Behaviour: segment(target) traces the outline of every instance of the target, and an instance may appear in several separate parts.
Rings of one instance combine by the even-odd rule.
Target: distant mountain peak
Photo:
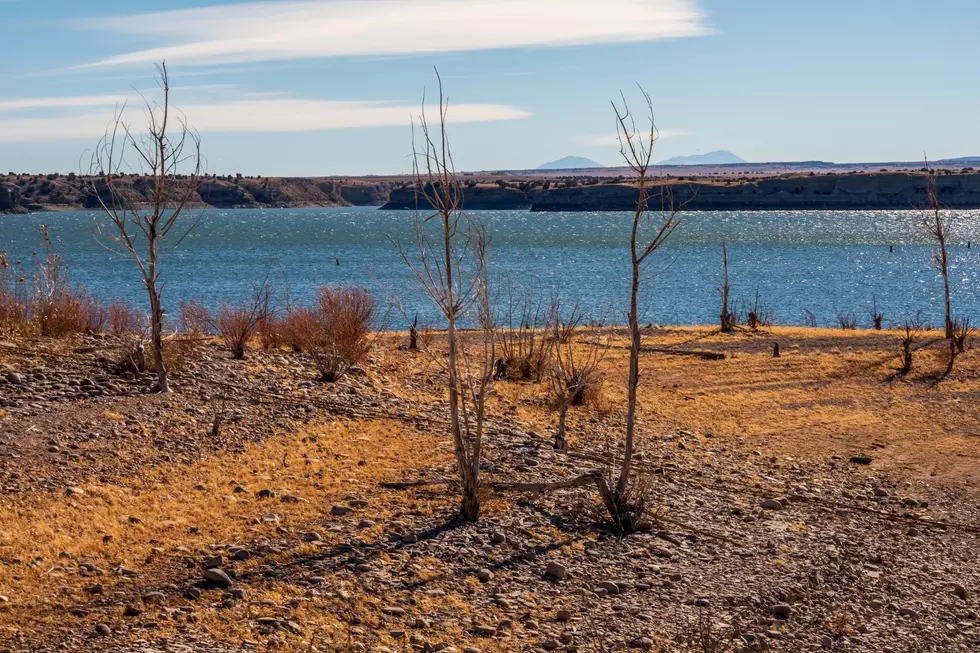
[[[722,165],[746,163],[745,160],[730,152],[725,150],[719,150],[704,154],[674,157],[660,162],[656,165]]]
[[[561,159],[543,164],[537,170],[556,170],[579,169],[588,169],[601,168],[606,167],[601,164],[593,160],[584,157],[568,156]]]

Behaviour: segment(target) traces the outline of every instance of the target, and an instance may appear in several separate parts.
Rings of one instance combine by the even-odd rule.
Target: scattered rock
[[[220,569],[212,568],[210,569],[205,569],[203,575],[206,580],[217,585],[222,588],[228,588],[232,586],[233,582],[227,573]]]
[[[563,580],[566,575],[566,568],[562,565],[556,562],[549,562],[544,573],[547,577],[558,580]]]

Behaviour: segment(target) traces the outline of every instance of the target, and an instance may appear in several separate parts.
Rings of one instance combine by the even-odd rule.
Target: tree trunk
[[[639,359],[641,343],[640,328],[638,322],[638,293],[640,278],[640,265],[636,258],[634,246],[629,323],[631,339],[628,388],[628,404],[624,458],[619,479],[616,488],[616,494],[622,496],[628,487],[634,443],[637,390],[639,382]]]
[[[467,521],[474,523],[478,521],[480,510],[479,485],[479,478],[473,476],[472,472],[467,472],[462,475],[462,495],[460,512],[462,517]]]
[[[905,373],[909,372],[912,368],[913,363],[912,344],[911,340],[903,341],[903,366],[901,371]]]
[[[729,295],[730,291],[727,252],[727,246],[725,242],[722,243],[723,255],[723,276],[722,295],[721,328],[722,333],[730,333],[733,329],[732,318],[729,312]]]

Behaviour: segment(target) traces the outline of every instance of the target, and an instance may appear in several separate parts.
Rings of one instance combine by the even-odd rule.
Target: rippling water
[[[862,325],[874,294],[889,323],[920,312],[935,324],[942,321],[941,278],[931,266],[932,248],[919,229],[920,213],[908,211],[791,211],[783,212],[689,212],[668,246],[651,260],[642,299],[645,322],[684,324],[715,323],[719,311],[717,283],[721,272],[721,241],[728,243],[732,297],[752,305],[757,295],[781,324],[802,324],[806,308],[824,325],[835,324],[837,312],[854,312]],[[388,236],[411,242],[413,218],[410,213],[353,208],[325,209],[208,210],[204,224],[164,260],[165,302],[172,310],[181,299],[240,302],[266,274],[277,288],[287,289],[293,301],[307,298],[322,284],[368,285],[383,303],[396,296],[409,314],[419,313],[423,322],[438,321]],[[628,242],[630,215],[622,213],[531,213],[523,211],[475,211],[491,232],[490,260],[494,276],[515,286],[526,285],[545,298],[555,292],[609,321],[622,322],[628,286]],[[96,235],[100,215],[88,212],[0,216],[0,248],[26,260],[39,243],[37,225],[46,224],[70,267],[73,280],[95,294],[145,303],[145,295],[131,261],[104,249]],[[954,214],[951,254],[952,293],[955,312],[980,322],[980,210]],[[402,327],[400,316],[391,326]]]

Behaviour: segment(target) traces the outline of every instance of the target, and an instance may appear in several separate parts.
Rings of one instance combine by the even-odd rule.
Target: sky
[[[167,60],[173,104],[200,133],[209,173],[265,176],[399,174],[411,170],[412,123],[425,96],[431,111],[439,69],[449,101],[449,131],[457,167],[466,170],[524,169],[572,154],[610,165],[620,163],[611,101],[623,92],[635,109],[642,103],[637,84],[650,92],[661,134],[654,159],[726,149],[752,162],[818,160],[841,162],[906,161],[980,155],[980,53],[975,36],[980,9],[977,0],[321,0],[250,2],[226,0],[170,0],[167,4],[142,0],[0,0],[4,29],[0,79],[0,171],[64,173],[87,170],[90,153],[121,106],[133,127],[141,125],[140,96],[158,101],[154,64]]]

